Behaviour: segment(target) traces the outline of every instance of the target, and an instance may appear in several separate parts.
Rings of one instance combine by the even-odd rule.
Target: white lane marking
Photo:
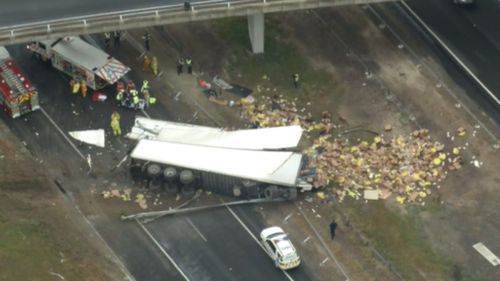
[[[423,60],[421,60],[417,54],[395,31],[395,30],[390,27],[386,21],[384,21],[382,17],[369,5],[368,5],[372,13],[382,22],[387,26],[389,31],[400,41],[404,43],[408,48],[407,48],[413,56],[421,62],[421,64],[425,66],[438,80],[442,80],[439,74],[435,72],[433,68],[427,63]],[[484,130],[496,143],[500,142],[496,136],[490,131],[484,123],[479,120],[476,116],[451,90],[446,83],[443,83],[447,93],[455,99],[464,109]],[[450,49],[445,46],[447,49]],[[403,1],[400,2],[404,3]]]
[[[260,242],[257,238],[243,222],[237,215],[229,206],[225,206],[227,209],[240,224],[255,241],[260,247],[261,249],[267,253],[264,248]],[[291,281],[295,281],[294,280],[286,271],[282,270],[281,270],[286,277]],[[220,200],[223,202],[224,202],[221,198]]]
[[[404,2],[406,1],[400,1],[400,2],[417,20],[427,31],[429,33],[438,41],[438,43],[442,45],[446,50],[463,68],[490,96],[490,97],[496,101],[497,105],[500,104],[500,100],[492,93],[492,91],[487,88],[480,79],[478,79],[474,73],[468,68],[456,54],[452,52],[450,48],[444,43],[420,17]]]
[[[346,281],[352,280],[342,266],[336,257],[327,245],[317,230],[313,225],[309,219],[306,214],[302,209],[302,208],[295,203],[295,205],[309,226],[313,231],[316,236],[317,239],[319,240],[323,247],[327,252],[330,257],[335,263],[339,269],[346,279]]]
[[[77,211],[92,230],[95,235],[99,238],[107,249],[113,256],[116,263],[117,263],[121,270],[129,281],[136,281],[136,280],[129,271],[122,261],[116,254],[106,241],[102,236],[97,230],[89,219],[87,218],[76,204],[72,204],[71,206],[73,206]]]
[[[182,276],[186,281],[190,281],[190,280],[181,269],[174,260],[166,251],[161,245],[154,237],[144,225],[137,219],[134,220],[137,222],[137,223],[148,236],[163,254],[172,264]]]
[[[494,266],[500,265],[500,259],[489,249],[481,242],[474,244],[473,247],[475,249],[485,258]]]
[[[206,243],[207,241],[206,237],[201,233],[201,232],[194,224],[190,219],[186,217],[186,220],[194,229],[200,236]]]
[[[40,105],[40,110],[43,114],[56,129],[65,139],[70,145],[77,153],[87,164],[88,166],[87,158],[83,154],[74,144],[69,138],[48,114]]]

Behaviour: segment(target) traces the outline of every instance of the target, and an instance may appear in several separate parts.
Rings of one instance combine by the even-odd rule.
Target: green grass
[[[0,262],[0,276],[7,276],[13,280],[29,280],[25,278],[37,276],[37,280],[52,280],[49,271],[51,270],[59,272],[60,268],[66,266],[60,265],[58,252],[48,239],[47,229],[43,225],[26,221],[13,223],[2,219],[0,222]]]
[[[359,202],[354,202],[349,200],[340,206],[343,212],[348,212],[351,220],[374,245],[374,246],[396,269],[406,280],[441,280],[474,281],[480,280],[468,273],[460,271],[448,258],[438,255],[432,250],[430,245],[426,240],[425,235],[421,226],[422,222],[418,215],[422,208],[415,206],[408,206],[404,214],[398,209],[393,207],[389,207],[382,201],[374,202],[361,206]],[[432,206],[424,209],[430,211],[436,207]]]
[[[228,49],[226,70],[232,77],[250,85],[260,84],[265,87],[277,88],[279,94],[285,94],[292,97],[297,96],[303,97],[305,93],[309,98],[314,95],[328,92],[335,88],[341,87],[337,83],[335,86],[331,77],[326,72],[319,70],[314,70],[289,40],[282,28],[280,22],[273,17],[266,15],[265,30],[265,50],[263,54],[256,55],[252,53],[248,30],[248,26],[246,18],[230,18],[214,21],[213,26],[216,31],[225,42]],[[297,72],[300,76],[300,91],[293,89],[292,75]],[[262,76],[267,76],[271,80],[264,80]],[[237,74],[242,74],[239,78]]]

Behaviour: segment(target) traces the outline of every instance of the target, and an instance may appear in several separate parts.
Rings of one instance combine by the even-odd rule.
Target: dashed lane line
[[[307,215],[302,209],[302,208],[295,203],[295,205],[309,226],[313,231],[316,237],[320,242],[323,247],[327,252],[330,257],[334,262],[341,272],[346,279],[346,281],[352,281],[352,280],[347,273],[336,257],[330,249],[324,240],[319,233],[319,231],[314,227],[312,223],[309,219]]]
[[[193,228],[204,241],[207,242],[207,239],[206,238],[201,232],[187,216],[186,219],[186,220]]]
[[[178,265],[175,261],[166,251],[151,233],[138,219],[135,219],[136,222],[141,228],[148,236],[153,242],[161,252],[171,263],[186,281],[191,281]]]

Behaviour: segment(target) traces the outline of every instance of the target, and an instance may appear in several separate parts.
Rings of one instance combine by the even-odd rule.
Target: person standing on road
[[[143,80],[143,82],[141,88],[141,93],[144,93],[145,91],[149,91],[150,85],[149,87],[149,82],[147,80]]]
[[[138,110],[136,109],[139,109],[140,100],[138,95],[132,95],[132,100],[134,108],[134,109]]]
[[[184,61],[183,57],[179,57],[177,61],[177,74],[180,75],[183,71]]]
[[[106,32],[104,33],[105,39],[105,47],[107,50],[110,46],[111,34],[110,32]]]
[[[151,34],[148,32],[147,32],[143,35],[142,39],[144,40],[144,45],[147,51],[150,51],[150,46]]]
[[[118,106],[122,106],[123,105],[124,93],[125,92],[122,88],[121,91],[120,89],[116,95],[116,99],[117,103]]]
[[[121,38],[121,34],[120,31],[114,31],[113,34],[114,41],[114,45],[115,47],[119,47],[121,42],[120,43]]]
[[[70,83],[72,87],[72,92],[74,95],[78,94],[78,93],[80,90],[80,84],[78,80],[79,79],[73,79],[71,83]]]
[[[192,59],[189,57],[188,56],[185,60],[187,68],[187,72],[188,74],[192,74]]]
[[[331,240],[333,240],[335,236],[335,232],[337,227],[337,223],[334,221],[332,221],[332,224],[331,222],[329,226],[330,230],[330,234]]]
[[[81,86],[80,84],[81,91],[83,98],[86,98],[88,89],[87,90],[87,85],[85,80],[81,80],[81,84],[80,82]]]
[[[293,73],[292,80],[293,78],[294,87],[297,89],[299,85],[299,75],[300,74],[296,73],[294,75]]]
[[[111,126],[113,133],[113,135],[118,136],[122,135],[121,134],[120,121],[120,116],[118,112],[114,111],[111,116]]]
[[[158,64],[156,56],[153,56],[151,63],[151,68],[153,72],[153,73],[155,76],[158,75]]]
[[[149,71],[151,62],[148,56],[146,55],[144,55],[143,60],[143,70],[144,72],[148,72]]]

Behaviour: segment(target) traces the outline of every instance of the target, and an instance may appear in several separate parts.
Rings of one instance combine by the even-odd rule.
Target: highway
[[[19,1],[11,0],[4,0],[2,3],[2,9],[0,9],[0,27],[44,21],[64,18],[77,17],[89,15],[93,15],[97,13],[105,13],[154,7],[181,4],[185,2],[182,0],[143,0],[139,1],[133,0],[106,0],[102,1],[94,0],[85,1],[73,0],[47,0],[43,1],[31,0],[24,1],[22,6]],[[22,14],[22,21],[19,20]],[[194,3],[198,1],[190,1]]]
[[[446,0],[434,1],[415,1],[411,0],[406,2],[415,12],[445,43],[464,63],[471,71],[493,94],[498,99],[500,99],[500,79],[498,79],[500,71],[500,29],[497,27],[500,26],[500,2],[495,0],[488,0],[476,1],[476,5],[471,7],[458,5],[454,5],[451,1]],[[489,101],[497,106],[489,109],[495,116],[500,108],[500,104],[494,101],[482,90],[486,98],[471,96],[480,103],[485,104]],[[472,88],[468,93],[473,92]],[[494,118],[498,120],[498,115]]]
[[[178,216],[166,217],[147,224],[142,224],[131,221],[122,222],[119,214],[106,209],[106,205],[90,203],[90,206],[83,207],[89,220],[136,280],[160,281],[165,280],[248,280],[269,280],[273,281],[300,280],[312,280],[311,275],[312,268],[317,265],[304,262],[300,268],[287,273],[275,268],[274,263],[266,254],[255,239],[266,225],[261,215],[253,206],[236,208],[231,210],[225,208]],[[22,44],[14,47],[8,47],[11,54],[22,68],[26,70],[41,93],[40,100],[43,111],[34,112],[18,120],[6,120],[9,126],[17,136],[49,171],[67,193],[68,200],[77,200],[81,203],[87,195],[89,186],[101,185],[105,182],[112,181],[124,183],[129,182],[127,169],[114,174],[109,173],[109,167],[113,167],[130,147],[131,142],[124,138],[107,138],[105,149],[93,148],[73,141],[71,146],[61,133],[77,129],[104,128],[108,127],[108,115],[115,107],[113,102],[105,103],[86,103],[78,96],[71,96],[68,90],[68,77],[50,66],[39,61],[27,53]],[[164,109],[159,105],[147,111],[152,117],[171,119],[176,116],[176,112]],[[132,125],[136,111],[120,111],[122,120],[122,129],[125,133]],[[84,158],[88,155],[92,158],[93,176],[87,174],[88,167]],[[301,241],[305,237],[291,237]],[[336,273],[340,281],[341,272]],[[111,93],[113,89],[110,87],[106,89]]]

